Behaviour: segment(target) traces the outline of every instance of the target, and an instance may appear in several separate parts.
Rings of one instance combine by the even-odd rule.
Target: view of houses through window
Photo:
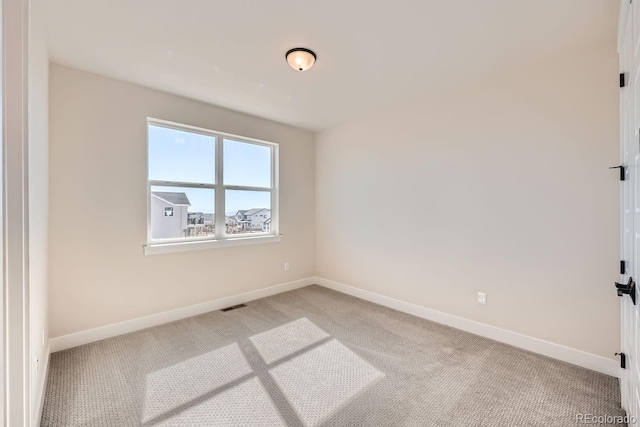
[[[272,221],[272,205],[275,180],[273,162],[274,146],[233,139],[211,132],[193,132],[189,129],[180,129],[177,125],[169,127],[150,123],[148,127],[148,142],[149,154],[148,175],[150,202],[149,209],[150,241],[205,238],[218,239],[246,234],[270,234],[276,231]],[[224,216],[216,216],[216,208],[222,209],[221,204],[224,210]],[[216,198],[217,191],[223,194],[223,198]],[[216,146],[221,141],[222,147]]]

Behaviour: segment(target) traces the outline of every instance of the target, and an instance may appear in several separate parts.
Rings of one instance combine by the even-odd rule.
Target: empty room
[[[636,425],[640,412],[640,311],[635,279],[640,272],[640,85],[640,7],[629,0],[346,1],[2,0],[2,122],[0,235],[2,383],[0,415],[6,427],[145,426],[525,426]]]

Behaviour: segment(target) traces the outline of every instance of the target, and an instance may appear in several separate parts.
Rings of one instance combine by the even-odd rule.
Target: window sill
[[[144,255],[150,255],[209,249],[238,246],[281,242],[280,236],[269,235],[269,236],[242,237],[219,240],[194,241],[171,243],[160,243],[148,244],[144,246]]]

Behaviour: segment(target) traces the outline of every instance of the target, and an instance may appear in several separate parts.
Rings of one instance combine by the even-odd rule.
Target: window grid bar
[[[226,238],[226,213],[224,187],[222,186],[224,173],[223,156],[223,136],[216,136],[215,155],[216,182],[220,188],[216,189],[215,198],[215,239],[222,239]]]
[[[205,184],[185,182],[173,181],[165,181],[149,180],[149,185],[154,186],[166,186],[179,187],[196,188],[217,189],[218,185],[216,184]]]
[[[272,188],[262,187],[261,187],[239,186],[223,186],[224,190],[228,190],[249,191],[254,191],[269,192],[274,190]]]

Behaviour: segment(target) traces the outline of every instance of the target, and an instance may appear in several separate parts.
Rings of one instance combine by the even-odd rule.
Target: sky
[[[215,166],[215,137],[149,125],[149,179],[154,180],[214,184],[216,175]],[[224,138],[223,144],[224,168],[223,181],[224,185],[237,185],[259,187],[270,187],[271,168],[270,151],[269,147],[243,143]],[[238,210],[256,208],[270,208],[270,192],[226,190],[225,210],[228,215],[235,214]],[[215,193],[213,189],[160,186],[153,186],[151,191],[166,191],[185,192],[191,204],[189,211],[196,212],[213,213]]]

